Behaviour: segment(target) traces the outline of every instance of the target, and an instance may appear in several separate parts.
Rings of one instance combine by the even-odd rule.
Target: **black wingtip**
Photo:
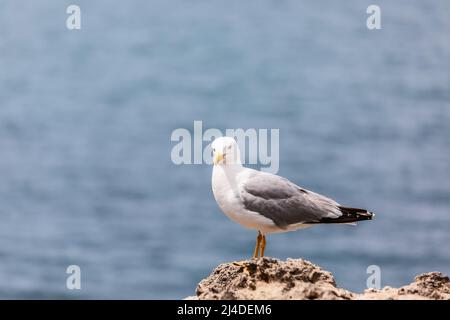
[[[350,223],[367,220],[371,220],[374,218],[375,214],[369,211],[364,209],[356,208],[345,207],[339,206],[339,210],[341,211],[342,215],[336,218],[328,218],[330,217],[323,218],[317,221],[309,222],[306,224],[311,224],[332,223],[336,224],[345,223]]]
[[[365,209],[355,208],[345,207],[339,206],[339,208],[342,213],[342,218],[348,220],[354,220],[348,222],[353,222],[367,220],[371,220],[374,218],[375,214]]]

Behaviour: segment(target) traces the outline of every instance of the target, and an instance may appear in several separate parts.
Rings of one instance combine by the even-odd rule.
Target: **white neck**
[[[245,168],[240,164],[220,164],[218,165],[214,165],[212,175],[212,184],[213,192],[216,198],[219,197],[224,197],[231,190],[238,190],[237,182],[237,178],[238,174]]]

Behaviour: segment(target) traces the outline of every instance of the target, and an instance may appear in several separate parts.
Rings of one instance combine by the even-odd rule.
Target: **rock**
[[[429,272],[416,276],[414,282],[408,285],[398,288],[385,287],[381,290],[373,290],[369,292],[366,290],[364,294],[357,296],[357,299],[384,299],[407,300],[427,299],[440,300],[450,300],[450,281],[448,276],[446,276],[439,272]]]
[[[314,299],[337,300],[374,299],[450,299],[450,282],[448,277],[438,272],[425,273],[416,277],[414,282],[406,286],[399,288],[386,287],[381,290],[368,289],[362,294],[354,293],[344,289],[336,287],[335,281],[331,273],[308,261],[301,259],[289,259],[285,261],[265,257],[256,259],[221,264],[206,278],[199,283],[196,290],[196,296],[191,296],[186,299],[242,300],[267,299]]]
[[[285,262],[270,258],[262,258],[237,262],[220,264],[213,272],[210,276],[200,282],[198,286],[196,292],[198,299],[349,299],[353,298],[353,293],[336,287],[334,278],[331,273],[305,260],[299,259],[300,260],[289,259]]]

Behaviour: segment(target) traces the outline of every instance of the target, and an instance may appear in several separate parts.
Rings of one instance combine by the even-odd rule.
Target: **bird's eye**
[[[215,148],[213,148],[213,152],[215,152]]]
[[[229,145],[227,149],[230,150],[231,148],[231,144],[230,147]]]

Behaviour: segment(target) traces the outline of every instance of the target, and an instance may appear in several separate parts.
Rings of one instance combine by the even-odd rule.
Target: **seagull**
[[[370,220],[374,217],[373,213],[363,209],[342,206],[334,200],[301,187],[285,178],[267,172],[263,172],[244,167],[241,161],[239,148],[235,140],[231,137],[221,137],[214,140],[211,146],[213,153],[212,190],[216,201],[221,210],[232,220],[246,227],[257,231],[256,245],[253,254],[253,258],[263,257],[266,246],[266,234],[292,231],[316,225],[333,223],[342,224],[354,224],[358,221]]]

